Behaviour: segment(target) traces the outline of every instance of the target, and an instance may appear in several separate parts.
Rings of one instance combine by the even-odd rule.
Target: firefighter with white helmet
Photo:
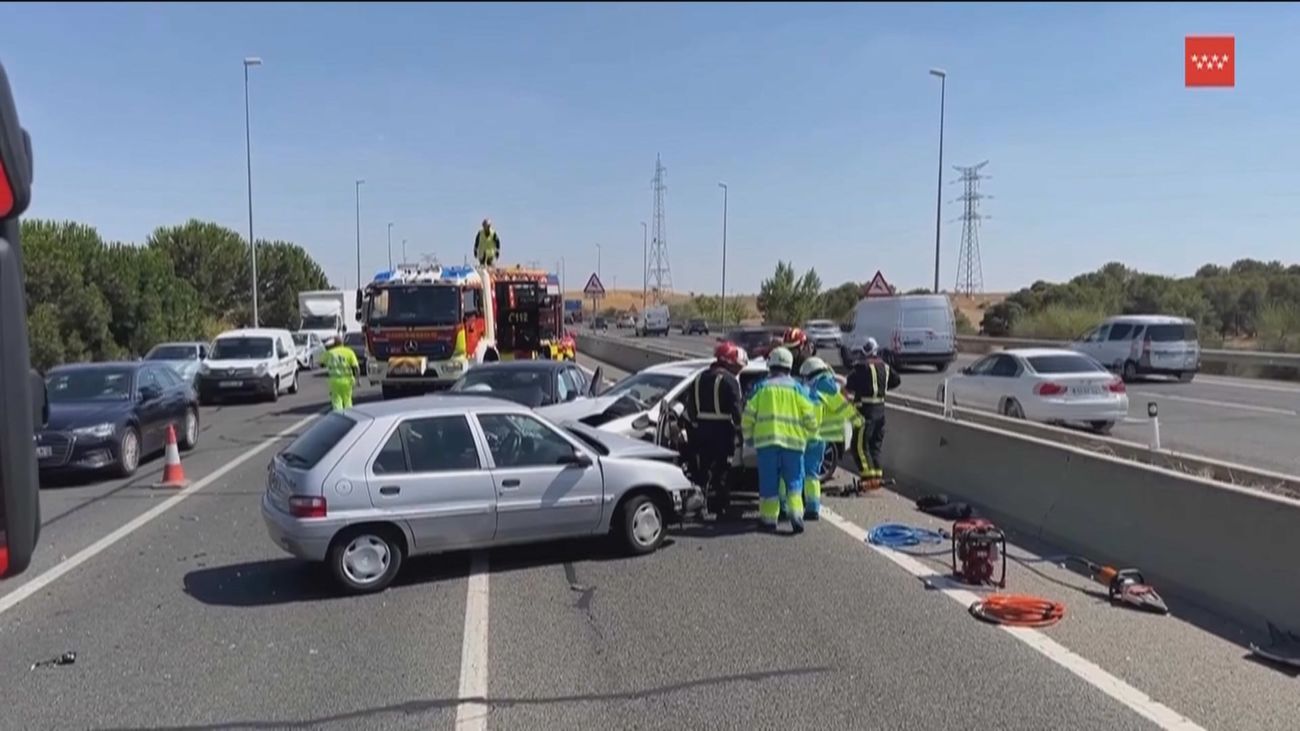
[[[880,357],[878,345],[874,338],[868,338],[858,351],[861,356],[847,379],[845,390],[849,393],[861,419],[862,426],[856,432],[854,443],[854,452],[859,469],[860,485],[868,489],[879,489],[884,481],[880,460],[884,437],[885,423],[885,399],[887,392],[901,386],[901,379],[896,370]]]
[[[742,432],[747,443],[752,443],[757,453],[760,500],[760,530],[776,531],[780,508],[779,485],[785,482],[791,527],[794,533],[803,533],[803,456],[809,440],[816,435],[818,425],[815,407],[798,381],[791,375],[793,356],[788,349],[781,347],[770,352],[767,360],[770,376],[758,386],[747,402],[742,417]]]
[[[845,440],[844,427],[846,422],[853,423],[856,428],[862,419],[845,398],[832,368],[821,358],[814,356],[806,359],[800,369],[800,375],[816,407],[819,425],[815,439],[810,440],[804,454],[804,520],[819,520],[821,500],[821,467],[829,446],[833,444],[841,445],[835,454],[842,453]]]

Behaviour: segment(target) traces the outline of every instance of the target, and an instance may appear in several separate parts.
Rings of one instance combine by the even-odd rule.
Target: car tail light
[[[1054,396],[1064,394],[1068,389],[1064,386],[1056,383],[1044,382],[1035,387],[1035,393],[1041,396]]]
[[[1122,379],[1116,378],[1108,384],[1108,390],[1113,393],[1126,393],[1126,387]]]
[[[323,518],[327,516],[327,504],[325,498],[310,496],[290,496],[289,501],[290,514],[294,517],[301,518]]]

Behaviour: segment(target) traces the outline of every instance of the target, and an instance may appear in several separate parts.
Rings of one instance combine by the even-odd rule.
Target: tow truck
[[[357,315],[362,324],[370,366],[367,374],[371,385],[380,385],[385,399],[442,390],[450,387],[467,369],[484,362],[528,358],[575,358],[572,338],[563,333],[562,297],[553,276],[545,271],[521,267],[454,266],[406,265],[380,272],[357,295]]]

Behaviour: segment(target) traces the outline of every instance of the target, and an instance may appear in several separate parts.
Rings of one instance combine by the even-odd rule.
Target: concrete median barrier
[[[1261,486],[1292,494],[1300,485],[1286,476],[1152,450],[1114,440],[1043,425],[1009,421],[999,416],[957,409],[954,418],[943,416],[941,404],[901,399],[890,407],[883,466],[910,492],[941,492],[974,504],[1006,527],[1105,562],[1141,568],[1151,582],[1215,612],[1258,627],[1266,621],[1300,631],[1300,500],[1211,479],[1240,481],[1247,472]],[[659,346],[599,337],[579,336],[580,353],[631,372],[658,363],[698,356]]]
[[[884,460],[886,469],[911,489],[946,493],[977,505],[1006,526],[1102,561],[1139,566],[1152,582],[1178,592],[1210,610],[1259,627],[1266,621],[1300,630],[1300,570],[1295,559],[1300,553],[1300,502],[1020,434],[1013,434],[904,407],[890,409]]]

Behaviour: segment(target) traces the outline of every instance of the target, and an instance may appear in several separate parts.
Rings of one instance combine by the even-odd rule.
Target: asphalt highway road
[[[1116,426],[1111,436],[1145,445],[1151,443],[1152,429],[1146,417],[1146,405],[1150,400],[1159,403],[1161,447],[1292,475],[1300,475],[1300,388],[1300,384],[1276,381],[1200,375],[1190,384],[1154,378],[1129,385],[1130,421]],[[973,362],[980,356],[962,354],[946,374],[936,374],[932,368],[902,370],[902,393],[934,399],[945,377],[957,369]],[[687,336],[674,333],[666,337],[650,338],[648,342],[696,353],[709,354],[716,336]],[[823,351],[818,354],[834,366],[840,366],[838,351]],[[610,331],[617,336],[631,337],[617,331]]]
[[[1108,606],[1079,578],[1017,548],[1010,587],[1067,601],[1070,611],[1062,624],[1042,632],[1005,632],[973,620],[942,583],[930,589],[914,575],[938,568],[942,546],[914,559],[871,549],[860,531],[886,519],[931,524],[894,495],[829,500],[831,512],[801,537],[757,535],[745,524],[686,524],[656,555],[623,559],[597,539],[411,560],[395,586],[380,595],[339,599],[316,569],[283,555],[266,537],[258,507],[272,451],[327,406],[324,381],[313,377],[281,402],[204,409],[201,446],[183,459],[192,486],[182,493],[151,491],[162,462],[152,461],[134,480],[47,487],[42,494],[45,527],[32,570],[0,586],[0,728],[45,729],[827,728],[1022,729],[1292,729],[1300,723],[1294,677],[1245,659],[1240,630],[1175,603],[1176,617],[1144,616]],[[78,653],[73,665],[30,668],[67,650]]]

